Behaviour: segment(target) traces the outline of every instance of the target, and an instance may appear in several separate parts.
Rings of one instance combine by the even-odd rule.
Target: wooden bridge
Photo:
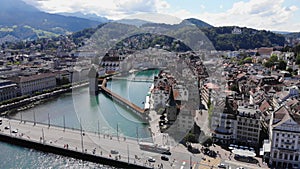
[[[124,80],[136,82],[149,82],[150,83],[151,82],[152,84],[153,80],[153,77],[147,78],[134,77],[130,78],[126,77],[114,77],[110,79],[115,80]]]
[[[103,84],[99,86],[103,93],[107,95],[113,99],[117,102],[122,105],[129,110],[133,112],[142,120],[146,122],[148,122],[148,116],[144,109],[143,109],[131,102],[125,99],[117,94],[113,92],[107,88],[106,87],[107,79],[104,79],[102,83]]]

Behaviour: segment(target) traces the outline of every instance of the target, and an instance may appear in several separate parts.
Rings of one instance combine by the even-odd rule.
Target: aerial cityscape
[[[283,169],[300,169],[300,24],[297,20],[300,16],[300,6],[297,0],[280,0],[276,2],[265,0],[217,0],[213,1],[129,0],[121,1],[85,0],[0,0],[0,150],[1,168],[93,168],[218,169],[256,169],[260,168]]]

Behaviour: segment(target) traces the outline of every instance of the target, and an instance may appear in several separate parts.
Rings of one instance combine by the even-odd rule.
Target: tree
[[[279,60],[279,62],[277,68],[281,70],[285,70],[287,65],[287,63],[283,60]]]
[[[243,63],[252,63],[252,58],[251,57],[247,57],[243,59]]]
[[[296,57],[296,64],[300,64],[300,53],[298,53]]]

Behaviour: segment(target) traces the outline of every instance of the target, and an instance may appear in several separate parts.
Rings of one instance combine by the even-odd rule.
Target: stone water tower
[[[99,91],[98,84],[98,76],[99,76],[97,71],[97,67],[96,69],[95,65],[92,65],[92,66],[89,71],[88,75],[89,79],[89,91],[90,95],[97,95]]]

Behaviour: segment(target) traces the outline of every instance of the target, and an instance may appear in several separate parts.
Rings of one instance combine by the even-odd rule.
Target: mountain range
[[[45,37],[68,33],[69,32],[73,32],[81,30],[85,28],[95,27],[101,23],[101,22],[93,20],[71,16],[65,16],[56,14],[52,14],[43,12],[32,6],[27,4],[21,0],[0,0],[0,38],[3,37],[11,36],[17,39],[33,39],[39,37]]]
[[[77,40],[84,39],[92,34],[102,23],[113,22],[105,17],[101,17],[94,14],[83,14],[79,12],[71,13],[50,14],[42,11],[20,0],[0,0],[0,44],[6,41],[15,41],[27,39],[32,39],[57,36],[67,34],[74,33]],[[203,31],[216,48],[218,50],[234,50],[242,48],[244,49],[248,49],[267,46],[274,46],[278,45],[283,46],[285,42],[285,37],[298,37],[299,33],[293,34],[285,32],[284,34],[280,33],[262,30],[257,30],[249,28],[242,28],[235,26],[231,26],[215,27],[205,22],[194,18],[182,20],[182,22],[174,25],[164,24],[159,24],[137,19],[126,19],[115,21],[119,23],[133,25],[139,27],[148,27],[165,28],[182,27],[194,24]],[[233,33],[234,28],[242,32]],[[184,32],[188,34],[193,32]]]

